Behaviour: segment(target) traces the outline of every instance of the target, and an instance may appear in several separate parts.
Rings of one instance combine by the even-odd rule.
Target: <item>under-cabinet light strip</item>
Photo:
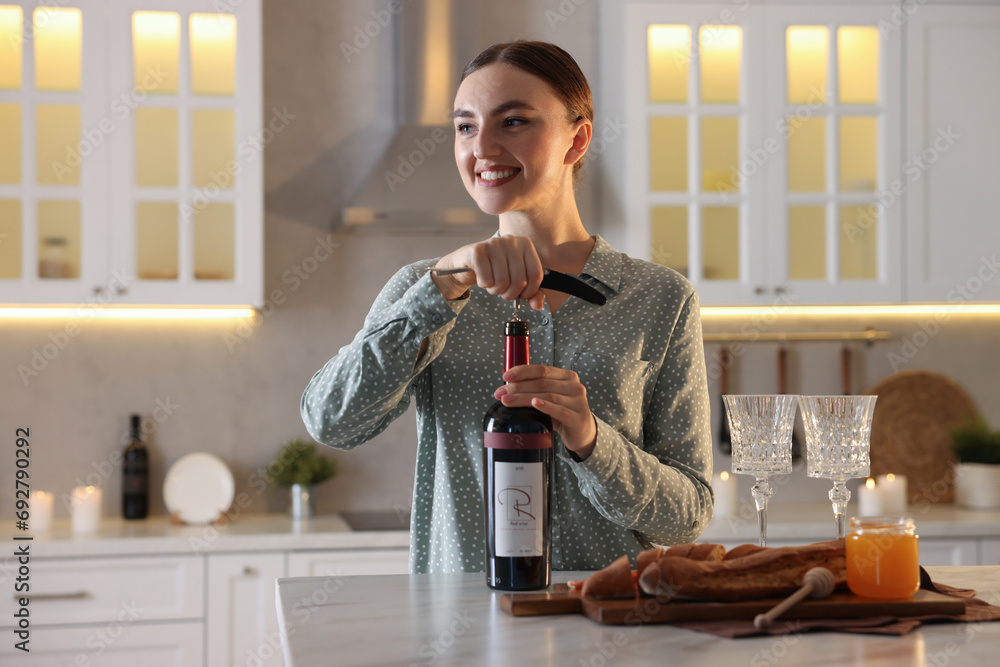
[[[701,311],[702,317],[761,317],[780,316],[784,317],[807,316],[829,317],[833,316],[922,315],[931,316],[985,314],[1000,314],[1000,304],[991,303],[987,304],[916,304],[880,305],[801,306],[778,305],[770,306],[702,306]]]
[[[72,318],[90,319],[147,320],[201,320],[247,318],[255,316],[254,308],[246,307],[210,308],[130,308],[124,307],[108,308],[81,306],[71,307],[0,307],[0,319],[32,319],[55,318],[59,319]]]

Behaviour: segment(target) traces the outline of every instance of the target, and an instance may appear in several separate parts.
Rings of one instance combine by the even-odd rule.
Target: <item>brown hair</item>
[[[585,118],[593,122],[594,116],[592,94],[586,78],[572,56],[560,47],[548,42],[519,40],[511,42],[495,44],[485,49],[468,64],[462,74],[460,82],[474,72],[488,65],[497,63],[507,65],[531,74],[545,81],[562,101],[567,110],[568,119],[571,124]],[[578,179],[584,160],[584,155],[574,164],[574,182]]]

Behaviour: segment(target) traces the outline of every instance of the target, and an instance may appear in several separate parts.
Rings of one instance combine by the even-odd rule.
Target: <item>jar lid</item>
[[[915,530],[915,523],[913,518],[906,516],[900,517],[896,517],[874,516],[876,517],[850,517],[848,523],[849,530],[895,531],[902,530]]]

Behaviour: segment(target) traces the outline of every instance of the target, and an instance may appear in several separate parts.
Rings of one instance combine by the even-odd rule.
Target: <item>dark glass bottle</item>
[[[533,408],[511,408],[497,401],[487,411],[484,421],[484,479],[486,514],[486,568],[487,584],[494,589],[513,591],[541,589],[549,586],[551,570],[551,544],[549,490],[553,457],[552,440],[552,425],[550,417]],[[505,371],[514,366],[529,363],[528,327],[524,321],[515,320],[505,323]]]
[[[148,515],[148,479],[149,475],[148,458],[148,451],[141,439],[140,415],[131,415],[129,442],[124,451],[123,470],[123,501],[122,510],[124,519],[145,519]]]

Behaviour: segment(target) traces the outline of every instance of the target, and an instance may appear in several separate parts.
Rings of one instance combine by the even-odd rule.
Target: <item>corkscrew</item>
[[[578,276],[545,268],[543,278],[541,282],[541,288],[559,291],[575,296],[593,304],[600,306],[605,304],[607,300],[603,294]],[[432,267],[428,269],[440,275],[445,275],[465,272],[471,270],[467,267],[446,268]],[[514,317],[518,320],[519,300],[515,299],[514,304]]]

